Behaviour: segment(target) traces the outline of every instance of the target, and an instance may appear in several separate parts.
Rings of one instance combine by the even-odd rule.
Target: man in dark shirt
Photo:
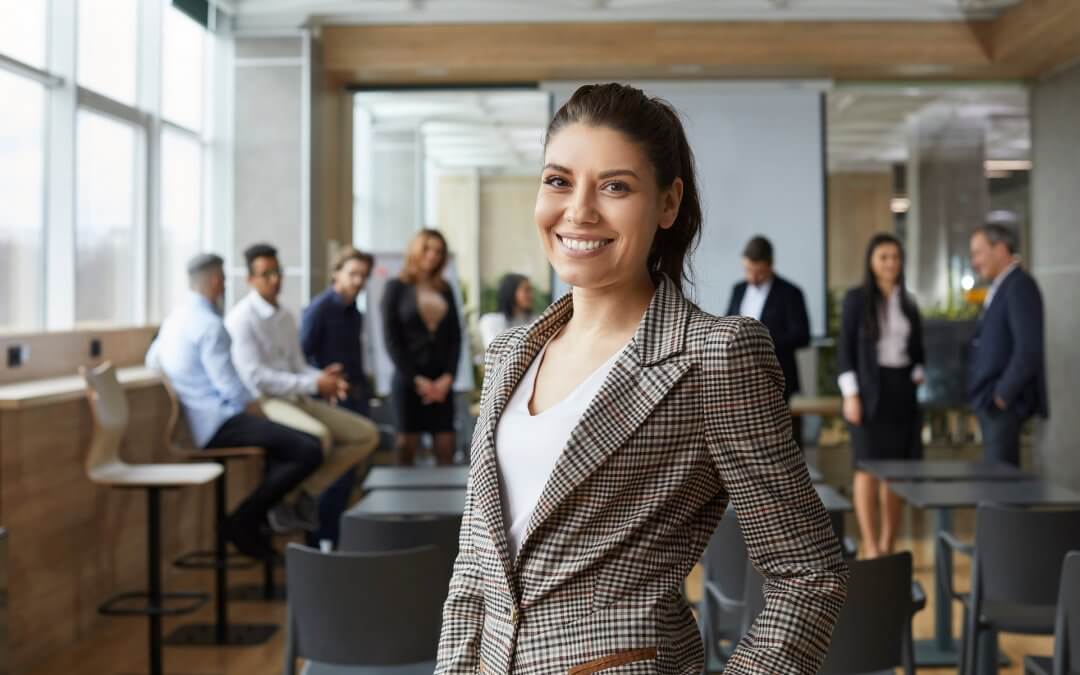
[[[364,368],[362,339],[363,329],[363,316],[357,308],[356,301],[370,274],[374,263],[372,256],[347,246],[335,258],[330,286],[312,300],[303,313],[300,328],[301,346],[308,364],[320,369],[339,363],[349,386],[349,395],[337,403],[359,415],[368,416],[370,394],[367,377]],[[309,543],[317,546],[319,539],[337,540],[340,515],[347,507],[355,476],[350,471],[324,491],[319,500],[320,531],[309,537]]]

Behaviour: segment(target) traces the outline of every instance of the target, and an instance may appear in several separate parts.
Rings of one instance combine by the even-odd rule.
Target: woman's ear
[[[673,226],[678,214],[683,194],[684,185],[681,178],[675,178],[671,185],[661,193],[660,200],[660,205],[661,213],[659,225],[660,229],[669,229]]]

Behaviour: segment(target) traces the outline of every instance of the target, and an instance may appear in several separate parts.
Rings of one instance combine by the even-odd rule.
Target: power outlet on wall
[[[30,346],[26,344],[17,344],[8,346],[6,351],[7,357],[6,362],[8,368],[18,368],[28,362],[30,357]]]

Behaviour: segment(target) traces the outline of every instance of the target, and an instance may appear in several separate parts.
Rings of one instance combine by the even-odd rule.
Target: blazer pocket
[[[653,647],[619,652],[570,668],[567,675],[590,675],[594,673],[601,673],[622,666],[656,659],[657,653],[657,648]]]

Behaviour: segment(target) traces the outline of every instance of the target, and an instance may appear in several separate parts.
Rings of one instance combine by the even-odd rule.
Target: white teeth
[[[571,250],[582,251],[589,251],[598,249],[610,243],[610,240],[590,240],[570,239],[559,237],[561,243],[567,248]]]

